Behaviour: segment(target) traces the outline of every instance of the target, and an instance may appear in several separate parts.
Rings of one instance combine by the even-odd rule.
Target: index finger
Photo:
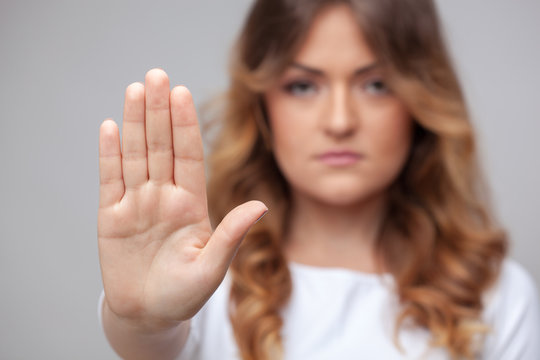
[[[174,160],[174,181],[177,186],[182,188],[198,197],[206,196],[206,181],[204,171],[204,158],[202,142],[195,108],[191,94],[187,88],[183,86],[177,86],[171,91],[170,100],[172,123]]]

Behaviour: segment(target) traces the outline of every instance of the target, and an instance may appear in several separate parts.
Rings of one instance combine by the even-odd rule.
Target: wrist
[[[104,323],[114,323],[116,327],[128,332],[144,336],[152,337],[153,336],[162,336],[168,333],[177,333],[180,327],[184,327],[189,325],[189,320],[185,321],[172,321],[159,319],[143,318],[130,318],[119,315],[112,310],[108,303],[106,298],[103,299],[102,316]]]
[[[103,325],[106,336],[111,346],[121,358],[130,359],[175,359],[182,349],[187,340],[190,330],[190,321],[170,322],[143,321],[131,319],[119,316],[111,310],[105,299],[102,310]]]

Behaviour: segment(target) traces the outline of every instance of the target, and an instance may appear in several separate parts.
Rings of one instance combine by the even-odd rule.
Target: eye
[[[304,97],[315,94],[317,90],[316,84],[310,81],[306,80],[296,80],[298,81],[293,81],[285,85],[284,88],[286,92],[294,96]]]
[[[391,91],[390,90],[386,85],[382,79],[374,79],[365,83],[364,86],[365,91],[371,94],[376,95],[382,95],[387,94]]]

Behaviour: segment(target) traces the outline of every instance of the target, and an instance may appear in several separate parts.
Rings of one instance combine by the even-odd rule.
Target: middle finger
[[[146,96],[145,100],[146,110],[146,135],[148,158],[148,172],[150,180],[160,183],[172,182],[173,172],[173,159],[172,138],[169,99],[170,90],[169,85],[169,80],[166,73],[160,69],[152,69],[146,75],[145,81],[146,85]]]

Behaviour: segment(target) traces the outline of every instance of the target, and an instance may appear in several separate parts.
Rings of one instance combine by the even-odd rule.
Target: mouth
[[[363,155],[357,152],[351,151],[328,151],[316,157],[322,163],[329,166],[336,167],[343,167],[352,165],[360,161],[363,157]]]

